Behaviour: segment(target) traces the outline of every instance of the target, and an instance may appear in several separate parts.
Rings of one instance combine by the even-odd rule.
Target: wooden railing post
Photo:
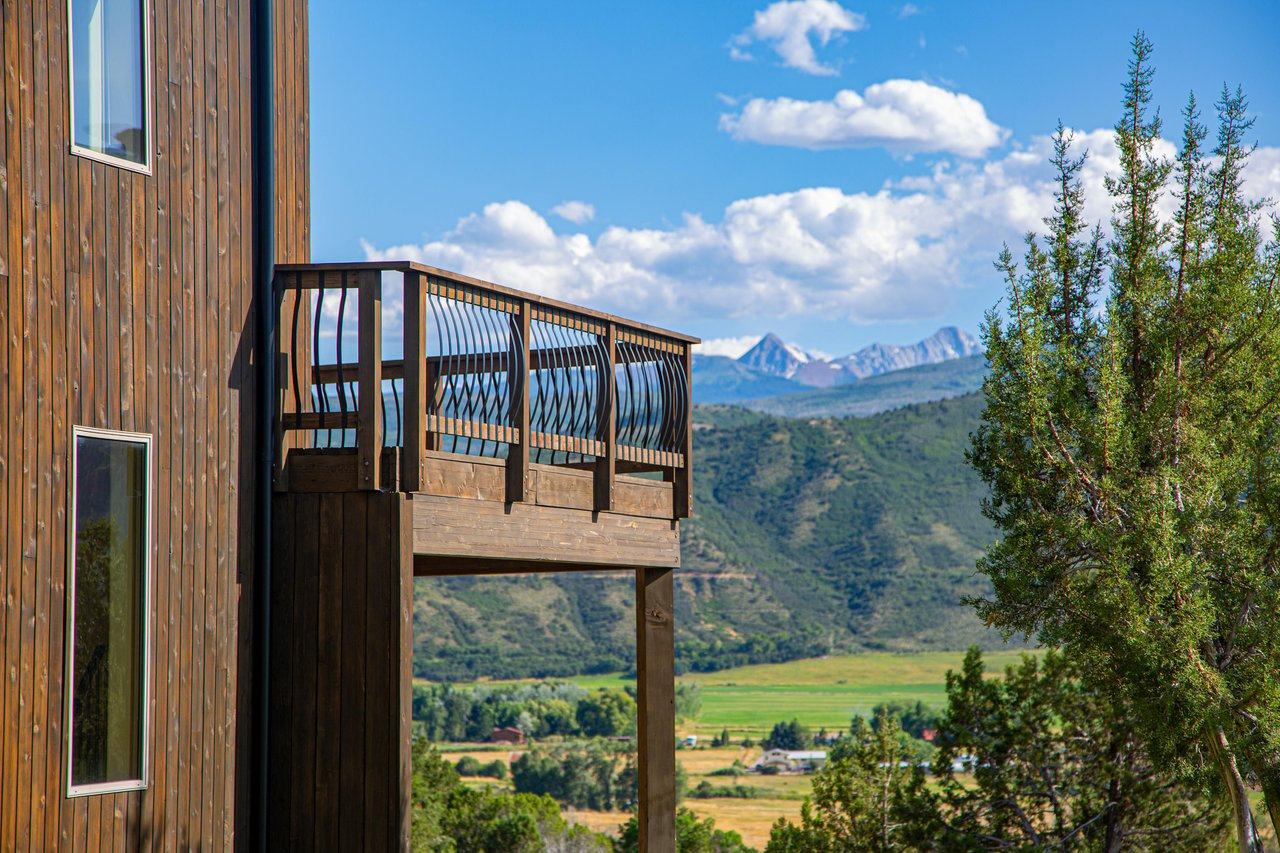
[[[380,478],[383,424],[381,418],[382,398],[381,343],[381,273],[376,270],[358,274],[359,322],[358,409],[357,430],[358,481],[362,490],[380,490]]]
[[[639,800],[638,817],[639,850],[643,853],[675,853],[676,828],[674,670],[673,593],[673,571],[668,568],[642,568],[636,570],[638,741]]]
[[[601,365],[598,378],[599,390],[605,403],[599,439],[603,444],[604,454],[596,459],[594,476],[594,511],[612,511],[614,498],[617,454],[616,435],[617,390],[616,383],[617,332],[615,323],[609,321],[607,325],[604,346],[606,364]]]
[[[424,276],[415,271],[404,272],[404,410],[402,434],[401,478],[401,490],[408,492],[420,491],[422,487],[423,462],[426,449],[425,408],[426,400],[426,330],[425,319],[426,301]]]
[[[529,470],[529,450],[531,446],[529,386],[532,366],[530,362],[530,340],[531,310],[529,300],[520,300],[518,313],[510,316],[510,337],[508,351],[507,376],[510,404],[510,423],[518,433],[517,441],[509,443],[506,464],[506,494],[508,502],[524,502],[530,491]]]
[[[674,513],[676,518],[688,518],[691,513],[692,428],[691,422],[692,410],[692,400],[691,379],[692,375],[691,352],[692,346],[684,343],[682,361],[684,370],[683,387],[678,391],[684,395],[684,408],[683,443],[679,451],[683,456],[683,467],[677,470],[674,477]]]

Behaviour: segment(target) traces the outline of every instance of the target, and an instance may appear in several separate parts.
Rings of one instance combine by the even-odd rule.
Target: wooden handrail
[[[535,310],[542,308],[555,309],[604,322],[614,322],[619,328],[648,334],[658,338],[665,338],[691,345],[700,343],[700,338],[637,322],[573,304],[529,293],[412,261],[372,261],[342,263],[276,264],[278,280],[285,289],[320,289],[319,274],[364,271],[414,273],[472,287],[517,301],[528,300]]]

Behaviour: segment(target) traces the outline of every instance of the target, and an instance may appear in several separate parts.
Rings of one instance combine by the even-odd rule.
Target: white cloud
[[[706,340],[694,346],[694,352],[701,355],[714,356],[722,356],[735,359],[739,358],[757,344],[761,339],[762,335],[746,335],[744,336],[719,338]]]
[[[751,26],[729,42],[730,57],[740,60],[749,60],[754,57],[745,49],[753,43],[769,43],[785,65],[815,75],[834,75],[838,72],[832,67],[819,62],[815,53],[813,39],[825,47],[834,36],[847,32],[855,32],[866,28],[865,16],[848,10],[832,0],[779,0],[763,10],[756,12]]]
[[[516,201],[496,203],[460,220],[454,230],[423,244],[364,248],[369,259],[410,259],[640,320],[679,327],[693,320],[751,318],[756,329],[784,315],[804,315],[864,323],[938,318],[962,298],[990,304],[1000,293],[991,265],[1003,240],[1017,246],[1028,230],[1043,231],[1043,217],[1051,213],[1054,187],[1048,137],[1039,137],[988,161],[943,161],[927,172],[890,182],[874,191],[849,192],[833,187],[814,187],[741,199],[728,205],[716,222],[688,213],[679,223],[659,228],[608,228],[594,240],[581,233],[559,233],[526,204]],[[1081,175],[1087,195],[1086,220],[1107,226],[1112,212],[1102,179],[1120,167],[1111,129],[1076,134],[1076,150],[1090,149],[1090,156]],[[1247,173],[1249,194],[1280,196],[1280,148],[1258,148]],[[1156,153],[1171,156],[1174,146],[1161,141]],[[1176,203],[1166,194],[1163,214]]]
[[[979,157],[1008,138],[1009,132],[989,119],[981,102],[965,94],[952,92],[919,80],[894,79],[869,86],[862,95],[850,90],[841,90],[831,101],[805,101],[786,98],[750,100],[738,114],[726,113],[720,117],[720,127],[740,140],[816,149],[881,147],[900,153],[946,151],[968,157]]]
[[[923,13],[919,7],[912,3],[906,3],[901,8],[899,12],[899,18],[903,19]]]
[[[582,201],[570,200],[561,203],[552,208],[552,212],[561,218],[576,224],[583,224],[595,218],[595,209],[593,205]]]

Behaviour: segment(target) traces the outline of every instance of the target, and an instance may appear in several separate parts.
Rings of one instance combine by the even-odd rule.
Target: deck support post
[[[640,568],[636,572],[639,809],[638,815],[640,853],[675,853],[676,830],[674,670],[673,571],[668,568]]]

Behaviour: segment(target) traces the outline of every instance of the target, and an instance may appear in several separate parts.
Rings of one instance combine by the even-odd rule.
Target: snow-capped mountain
[[[792,344],[787,344],[772,333],[766,335],[738,360],[741,364],[770,376],[785,378],[809,387],[829,387],[900,369],[938,363],[981,353],[983,348],[973,336],[955,327],[944,327],[928,338],[911,345],[873,344],[847,356],[830,360],[814,357]]]
[[[788,344],[770,332],[763,337],[759,342],[738,359],[740,363],[766,374],[790,379],[806,364],[811,361],[810,356],[792,344]]]
[[[979,354],[983,351],[980,343],[971,335],[955,327],[943,327],[931,336],[912,345],[900,346],[875,343],[853,354],[834,361],[848,375],[859,379],[891,371]]]

